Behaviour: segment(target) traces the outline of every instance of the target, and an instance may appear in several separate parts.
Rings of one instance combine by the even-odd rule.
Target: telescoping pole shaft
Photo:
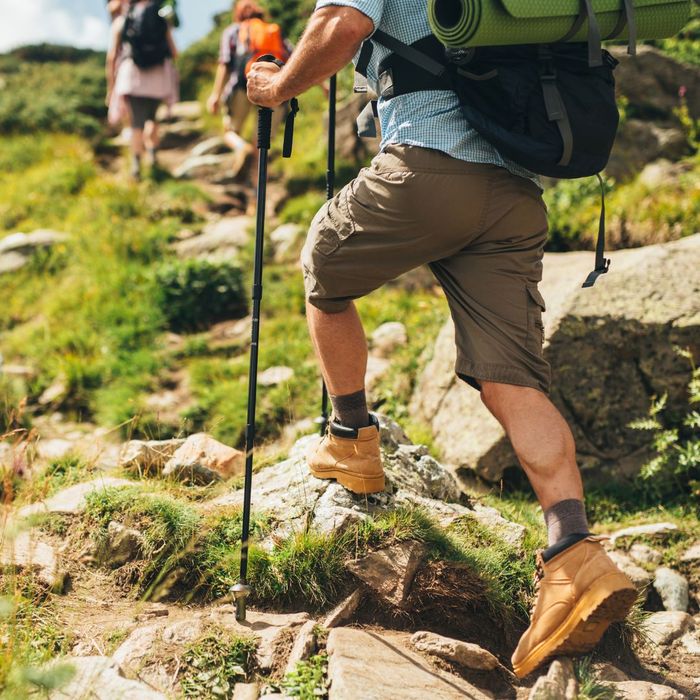
[[[252,294],[252,328],[250,356],[248,406],[246,432],[246,453],[240,572],[240,581],[232,590],[236,603],[236,618],[240,621],[246,621],[246,600],[251,591],[247,583],[251,507],[257,388],[261,302],[263,294],[262,282],[268,158],[271,134],[272,110],[260,107],[258,115],[258,136],[259,162],[254,270]]]
[[[335,192],[335,167],[336,123],[337,85],[337,76],[335,75],[330,78],[329,98],[328,139],[328,154],[326,178],[326,192],[327,200],[333,199]],[[329,417],[329,397],[327,387],[324,380],[322,384],[322,418],[320,423],[321,435],[325,434],[327,428]]]

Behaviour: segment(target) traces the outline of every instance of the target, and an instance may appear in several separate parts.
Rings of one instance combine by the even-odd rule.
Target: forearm
[[[339,71],[351,62],[363,41],[371,34],[373,27],[371,20],[355,9],[337,6],[321,8],[314,13],[300,41],[290,59],[280,73],[277,88],[280,101],[285,101],[322,82]]]

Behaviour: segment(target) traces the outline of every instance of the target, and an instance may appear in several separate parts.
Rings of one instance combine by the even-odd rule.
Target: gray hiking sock
[[[131,160],[131,176],[135,179],[139,181],[141,173],[141,158],[139,155],[133,154]]]
[[[344,395],[330,395],[330,399],[333,407],[334,420],[349,428],[357,429],[366,427],[370,425],[370,420],[365,391],[361,390],[352,394]]]
[[[555,504],[544,512],[544,517],[548,532],[548,542],[550,547],[571,535],[588,533],[589,531],[584,503],[577,499],[567,499]]]

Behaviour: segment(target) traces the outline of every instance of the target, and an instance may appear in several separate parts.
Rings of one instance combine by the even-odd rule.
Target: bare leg
[[[146,148],[150,150],[154,150],[158,148],[160,140],[159,137],[159,132],[158,123],[154,121],[148,121],[145,126],[144,133],[144,140]]]
[[[329,392],[335,395],[348,395],[363,390],[367,365],[367,343],[363,327],[353,303],[346,310],[339,313],[328,313],[320,310],[311,304],[307,304],[307,319],[311,336]]]
[[[143,155],[145,147],[144,138],[144,130],[135,128],[131,128],[131,146],[132,154],[140,158]]]
[[[503,426],[544,510],[564,500],[571,499],[583,500],[583,485],[576,461],[574,440],[570,429],[563,417],[545,394],[533,388],[487,382],[482,382],[482,401]]]

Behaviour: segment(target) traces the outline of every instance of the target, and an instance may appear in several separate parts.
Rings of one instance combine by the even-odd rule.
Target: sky
[[[108,17],[106,11],[106,0],[0,0],[0,53],[28,43],[47,42],[99,49],[106,49],[108,40]],[[179,0],[178,4],[183,26],[176,32],[176,40],[179,47],[184,48],[203,35],[211,28],[213,15],[230,7],[230,0]]]

